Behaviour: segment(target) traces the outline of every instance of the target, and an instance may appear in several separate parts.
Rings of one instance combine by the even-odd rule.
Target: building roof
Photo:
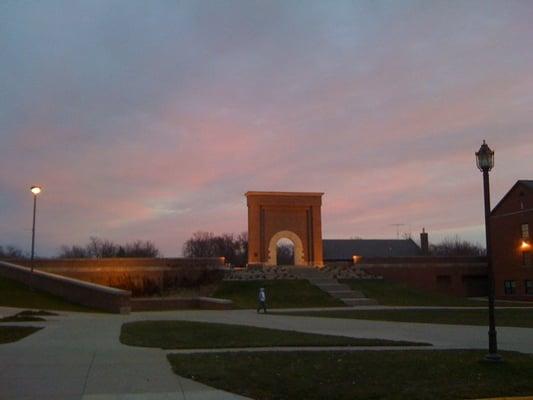
[[[343,260],[352,259],[353,255],[367,257],[404,257],[420,255],[421,250],[417,244],[411,239],[323,239],[323,258],[326,260]]]
[[[531,189],[533,189],[533,180],[519,180],[518,182],[527,187]]]
[[[291,192],[271,191],[246,191],[245,196],[266,196],[270,195],[275,196],[318,196],[320,197],[324,195],[324,192]]]
[[[502,198],[493,208],[490,213],[493,214],[505,201],[510,194],[514,190],[516,186],[522,186],[530,190],[533,190],[533,180],[518,180],[509,190]]]

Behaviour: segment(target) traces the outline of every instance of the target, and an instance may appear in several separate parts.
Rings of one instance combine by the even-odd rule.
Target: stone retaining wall
[[[100,285],[50,273],[44,271],[34,270],[32,274],[29,268],[22,266],[0,261],[0,276],[28,285],[32,286],[36,289],[62,298],[69,302],[93,308],[116,313],[129,313],[131,308],[130,303],[131,292],[123,290]]]
[[[226,272],[224,279],[233,281],[237,280],[244,281],[267,280],[275,280],[282,279],[284,280],[301,279],[292,272],[297,267],[273,266],[254,265],[253,267],[245,268],[235,268]]]
[[[159,295],[179,287],[193,287],[204,284],[208,284],[221,278],[216,278],[223,273],[216,271],[224,267],[224,258],[108,258],[104,259],[36,259],[34,265],[37,270],[97,284],[131,291],[134,296],[142,296]],[[15,260],[11,262],[20,265],[30,266],[30,260]]]

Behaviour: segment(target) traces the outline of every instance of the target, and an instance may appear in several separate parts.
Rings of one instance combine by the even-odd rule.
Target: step
[[[304,273],[290,272],[294,275],[305,279],[333,279],[332,277],[327,274],[323,273],[318,273],[312,274],[308,273]]]
[[[296,273],[324,273],[327,271],[321,270],[323,269],[309,268],[305,268],[300,267],[296,268],[286,268],[289,270]]]
[[[329,278],[322,278],[318,279],[308,279],[308,280],[311,284],[318,285],[325,284],[323,285],[332,284],[339,284],[339,282],[337,280]]]
[[[316,285],[323,284],[323,285],[334,284],[340,284],[337,280],[333,279],[308,279],[309,282]]]
[[[353,293],[353,291],[352,291],[348,288],[340,286],[327,286],[329,287],[316,286],[320,289],[326,292],[330,293],[335,292],[337,293],[338,292]]]
[[[333,279],[327,276],[302,276],[294,274],[292,274],[296,277],[300,279],[303,279],[311,281],[330,281]]]
[[[340,290],[351,291],[351,289],[348,285],[335,283],[331,283],[326,284],[314,284],[321,289],[326,291],[335,290]]]
[[[294,274],[301,278],[307,279],[310,283],[333,297],[341,300],[345,304],[349,306],[371,305],[378,304],[375,300],[366,298],[366,296],[360,291],[351,289],[348,285],[340,283],[338,280],[330,276],[326,273],[316,270],[301,270],[297,272],[294,270]]]
[[[376,305],[378,304],[376,300],[367,298],[341,298],[343,299],[339,299],[344,303],[349,306],[359,306],[372,305]]]
[[[356,293],[352,291],[328,291],[329,294],[334,297],[339,298],[366,298],[366,297]]]

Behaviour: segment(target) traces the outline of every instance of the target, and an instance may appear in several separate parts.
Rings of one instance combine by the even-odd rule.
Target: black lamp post
[[[494,167],[494,153],[484,141],[479,150],[475,153],[477,166],[483,173],[484,201],[485,219],[486,246],[489,290],[488,298],[489,312],[489,352],[485,358],[488,361],[502,361],[501,357],[497,352],[497,336],[495,324],[494,300],[495,294],[494,273],[492,260],[491,237],[490,223],[489,219],[491,210],[490,201],[489,171]]]
[[[30,189],[34,197],[33,212],[32,234],[31,249],[31,253],[30,266],[31,274],[33,274],[34,264],[34,253],[35,231],[36,211],[36,207],[37,195],[41,193],[42,189],[40,186],[32,186]],[[30,281],[30,285],[31,287],[31,283]]]

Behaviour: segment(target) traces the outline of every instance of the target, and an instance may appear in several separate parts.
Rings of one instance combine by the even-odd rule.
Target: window
[[[531,280],[525,280],[525,293],[528,295],[533,295],[533,281]]]
[[[531,251],[527,250],[529,251],[524,251],[523,250],[522,255],[523,261],[522,259],[523,265],[524,266],[532,266],[532,258]]]
[[[504,291],[506,295],[515,294],[516,292],[516,282],[513,280],[508,280],[504,281]]]
[[[521,238],[524,239],[528,239],[530,238],[529,231],[529,225],[527,224],[522,224],[521,227]]]

